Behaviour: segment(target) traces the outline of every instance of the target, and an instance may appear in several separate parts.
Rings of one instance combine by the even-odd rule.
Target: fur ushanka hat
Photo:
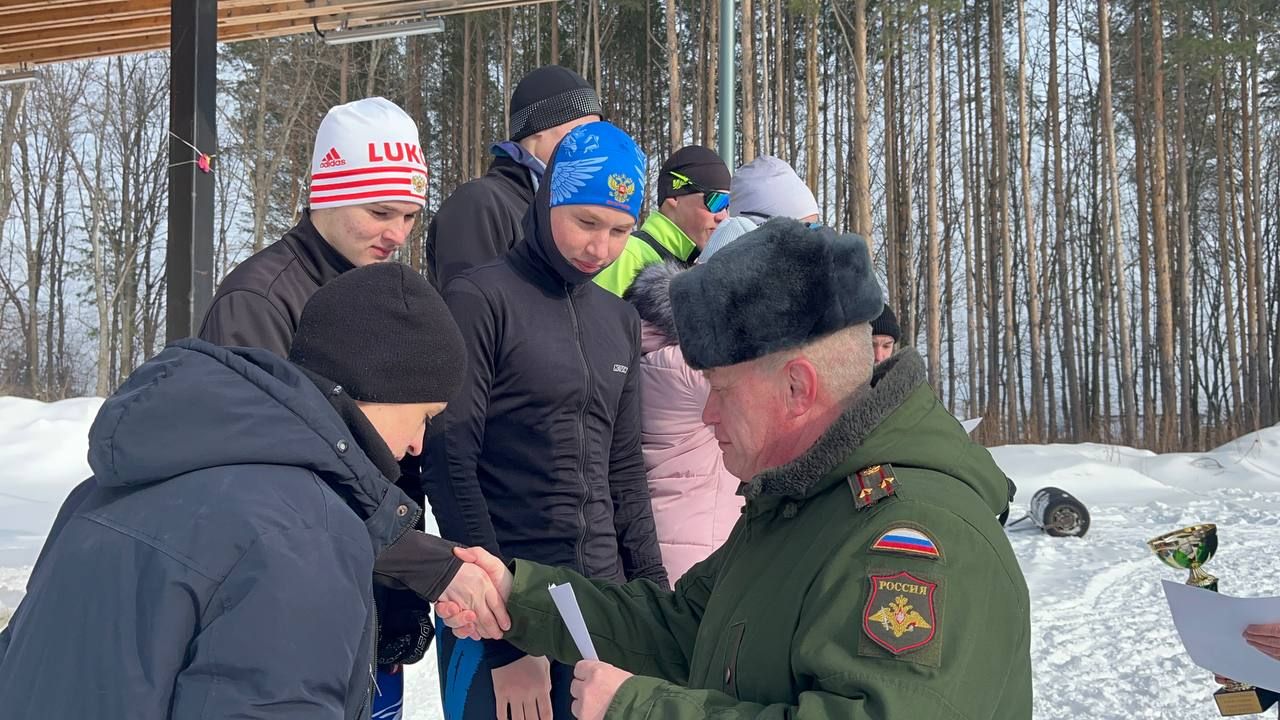
[[[867,246],[862,237],[854,234],[841,235],[827,227],[811,228],[793,219],[775,218],[718,251],[710,260],[681,273],[671,281],[671,300],[683,354],[690,367],[699,370],[732,365],[756,359],[775,352],[802,346],[839,330],[876,319],[884,308],[884,297],[873,274]]]

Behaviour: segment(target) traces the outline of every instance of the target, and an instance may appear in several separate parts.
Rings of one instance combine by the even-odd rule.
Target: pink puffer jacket
[[[681,268],[658,264],[643,270],[626,294],[642,318],[640,384],[642,424],[642,446],[657,533],[664,564],[672,583],[723,543],[739,517],[745,500],[736,493],[741,481],[726,470],[712,429],[700,419],[710,388],[702,374],[689,368],[675,340],[674,320],[671,315],[668,291],[669,280]]]

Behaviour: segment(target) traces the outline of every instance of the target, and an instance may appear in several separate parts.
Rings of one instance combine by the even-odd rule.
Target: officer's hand
[[[485,571],[475,564],[464,563],[443,593],[438,598],[437,611],[450,627],[454,628],[457,635],[460,627],[468,628],[462,636],[475,638],[499,638],[511,625],[505,606],[505,601]]]
[[[1252,625],[1246,627],[1244,637],[1250,646],[1273,658],[1280,659],[1280,623]]]
[[[498,718],[508,718],[508,708],[510,713],[510,720],[552,720],[550,662],[544,657],[526,656],[510,664],[491,671]]]
[[[601,720],[604,716],[619,688],[632,674],[604,662],[591,660],[582,660],[576,664],[571,689],[573,700],[571,711],[578,720]]]

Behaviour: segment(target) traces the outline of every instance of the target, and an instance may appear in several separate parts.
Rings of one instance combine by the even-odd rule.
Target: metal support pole
[[[732,172],[736,167],[735,155],[736,139],[735,52],[737,40],[735,30],[736,0],[721,0],[720,17],[719,92],[719,153]]]
[[[166,271],[167,286],[166,338],[170,341],[194,335],[213,295],[212,261],[213,257],[214,191],[213,175],[197,165],[201,153],[216,155],[217,0],[171,0],[171,38],[169,172],[169,206]]]

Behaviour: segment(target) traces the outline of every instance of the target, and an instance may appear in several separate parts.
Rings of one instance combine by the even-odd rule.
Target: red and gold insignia
[[[425,175],[417,174],[416,173],[412,176],[411,180],[413,192],[418,195],[425,195],[427,188],[427,179]]]
[[[855,508],[859,510],[872,506],[879,501],[896,493],[896,480],[892,466],[887,464],[871,466],[860,471],[848,478],[850,489],[854,496]]]
[[[625,204],[637,190],[634,181],[629,177],[621,172],[610,176],[607,180],[608,187],[610,188],[613,199],[619,203]]]
[[[871,590],[864,613],[863,626],[867,635],[879,645],[896,656],[925,646],[936,637],[937,623],[934,601],[937,584],[920,579],[905,571],[892,575],[870,575]]]

